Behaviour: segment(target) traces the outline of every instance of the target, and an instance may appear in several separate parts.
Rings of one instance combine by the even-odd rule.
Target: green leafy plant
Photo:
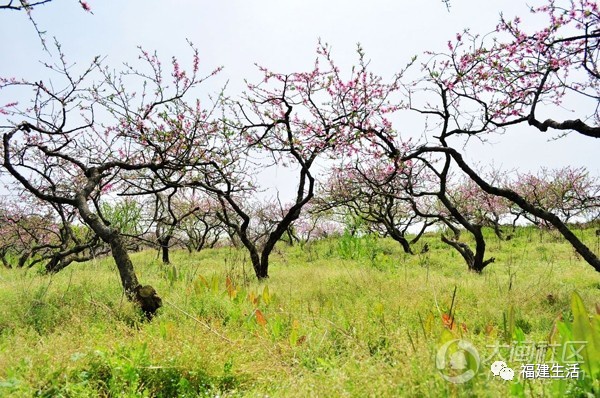
[[[561,379],[555,386],[555,392],[562,395],[583,396],[598,396],[600,393],[600,313],[593,314],[589,314],[581,297],[577,292],[573,292],[571,298],[571,303],[572,321],[563,318],[557,320],[549,337],[551,341],[556,340],[560,335],[560,344],[563,348],[575,342],[578,343],[577,348],[577,352],[573,352],[574,355],[580,355],[581,359],[580,368],[583,372],[581,377],[577,378],[574,386],[569,386],[569,380]]]

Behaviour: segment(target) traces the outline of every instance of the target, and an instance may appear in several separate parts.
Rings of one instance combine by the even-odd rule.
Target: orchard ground
[[[461,257],[431,232],[415,248],[427,243],[430,251],[412,256],[404,254],[398,244],[388,239],[345,236],[289,246],[280,241],[273,257],[268,281],[256,282],[245,251],[224,247],[190,254],[183,250],[173,251],[170,267],[160,263],[153,249],[132,255],[141,281],[157,287],[165,305],[151,322],[143,322],[136,309],[123,297],[116,269],[110,257],[73,265],[56,275],[42,275],[36,270],[0,270],[0,396],[184,396],[327,397],[360,396],[479,397],[580,395],[581,382],[567,379],[524,380],[519,373],[524,362],[494,347],[522,342],[538,343],[561,338],[556,329],[560,317],[567,322],[571,317],[571,294],[577,290],[590,314],[600,302],[600,277],[558,234],[521,226],[510,241],[500,241],[486,229],[489,254],[497,259],[480,275],[468,272]],[[440,369],[435,358],[441,346],[454,338],[470,342],[481,359],[474,378],[462,383],[451,383],[441,376],[454,376],[459,370]],[[516,374],[512,382],[493,376],[489,366],[504,355]],[[598,254],[600,239],[593,228],[575,231]]]

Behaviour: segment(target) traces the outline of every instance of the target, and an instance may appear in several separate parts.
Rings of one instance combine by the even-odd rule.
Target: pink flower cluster
[[[433,61],[424,65],[432,80],[451,92],[453,105],[457,107],[461,101],[480,106],[483,119],[502,125],[531,115],[537,104],[561,105],[567,92],[576,92],[592,98],[600,98],[596,59],[600,50],[594,37],[600,22],[597,2],[588,0],[560,1],[551,0],[547,5],[531,9],[532,14],[545,15],[547,22],[546,27],[534,31],[528,30],[519,17],[510,20],[502,18],[495,31],[482,37],[474,34],[467,30],[456,35],[455,41],[448,41],[449,53],[434,55]]]

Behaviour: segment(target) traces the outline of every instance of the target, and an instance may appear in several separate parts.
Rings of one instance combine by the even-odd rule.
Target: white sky
[[[215,92],[229,79],[229,94],[238,93],[243,87],[243,79],[256,80],[258,74],[253,63],[258,63],[278,72],[309,70],[314,60],[318,37],[332,46],[334,57],[342,69],[348,69],[356,59],[354,50],[357,42],[361,43],[375,71],[387,77],[398,71],[413,56],[427,50],[445,50],[447,40],[467,26],[475,32],[487,33],[496,26],[501,11],[508,17],[520,14],[525,23],[530,16],[526,4],[534,5],[543,4],[542,0],[519,1],[495,0],[476,1],[452,0],[449,13],[441,0],[286,0],[120,0],[88,0],[94,15],[84,12],[75,0],[56,0],[49,4],[37,8],[33,14],[41,29],[47,31],[47,42],[51,45],[53,36],[57,38],[69,60],[83,65],[97,55],[107,56],[107,63],[118,69],[123,61],[136,62],[138,44],[148,50],[156,50],[167,64],[174,55],[189,65],[191,55],[185,39],[191,40],[200,51],[201,65],[207,72],[223,64],[225,70],[205,86],[208,92]],[[494,145],[470,144],[466,155],[472,162],[493,163],[510,169],[535,170],[540,166],[555,167],[567,165],[586,166],[592,173],[600,175],[599,141],[573,134],[566,138],[548,142],[550,136],[524,126],[493,138]],[[38,61],[47,59],[36,33],[24,14],[12,11],[0,11],[0,55],[0,76],[42,80],[47,73]],[[398,126],[399,131],[414,129],[420,133],[423,126]],[[0,103],[12,102],[0,91]]]

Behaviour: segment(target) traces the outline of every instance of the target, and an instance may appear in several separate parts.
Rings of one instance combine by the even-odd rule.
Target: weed
[[[583,321],[594,315],[600,281],[596,273],[572,255],[570,246],[545,235],[540,240],[535,229],[519,226],[510,242],[489,246],[490,255],[499,258],[480,275],[469,273],[460,256],[454,256],[433,232],[421,237],[430,250],[413,256],[405,254],[396,242],[366,234],[324,239],[290,247],[282,244],[273,258],[268,283],[255,281],[244,251],[230,248],[209,249],[196,253],[174,250],[171,267],[158,263],[152,250],[131,255],[141,278],[156,287],[166,304],[152,322],[141,323],[134,307],[123,298],[117,273],[109,257],[75,265],[50,278],[25,269],[0,269],[0,396],[265,396],[279,397],[330,396],[583,396],[595,392],[595,380],[504,383],[487,377],[489,363],[483,362],[477,377],[461,386],[446,382],[436,368],[435,354],[443,340],[468,339],[477,347],[482,360],[493,355],[490,345],[512,346],[516,343],[593,339]],[[595,230],[579,231],[586,240],[596,240]],[[570,300],[574,288],[581,294],[580,303]],[[489,240],[494,236],[492,230],[483,230]]]

